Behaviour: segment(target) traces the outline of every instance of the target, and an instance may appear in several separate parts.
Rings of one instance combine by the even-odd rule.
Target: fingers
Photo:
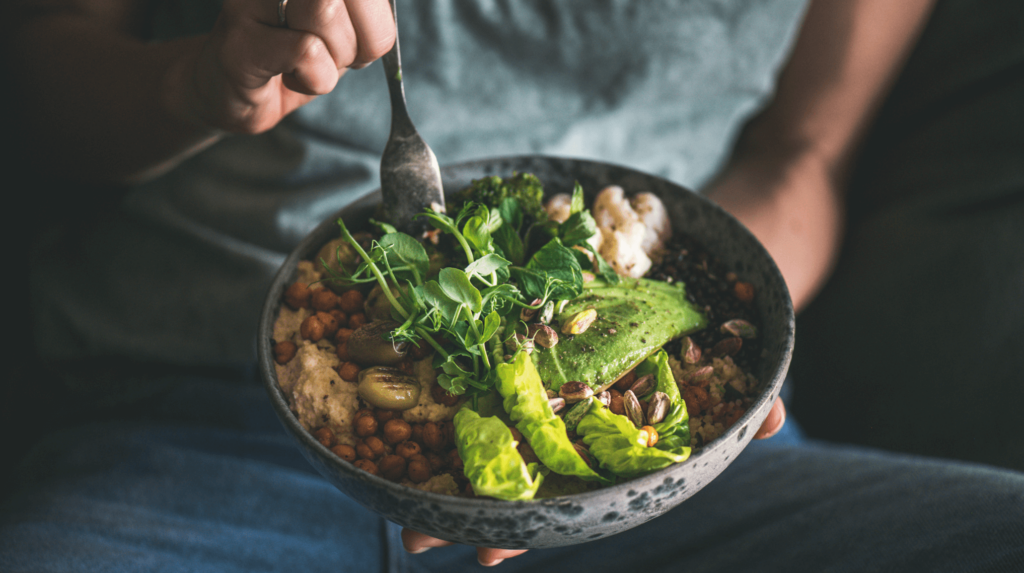
[[[401,534],[403,545],[407,552],[414,554],[422,553],[432,548],[451,545],[454,543],[438,539],[403,527]]]
[[[453,545],[453,543],[439,539],[408,529],[403,529],[401,535],[404,547],[409,553],[416,554],[424,552],[432,548]],[[488,566],[496,565],[506,559],[523,554],[527,550],[512,550],[485,548],[478,548],[478,560],[481,565]]]
[[[306,32],[321,39],[330,53],[337,70],[367,65],[385,54],[394,43],[395,33],[394,19],[387,0],[289,0],[286,11],[289,29]],[[266,4],[269,0],[258,0]]]
[[[514,550],[483,548],[478,548],[478,561],[481,565],[490,567],[498,564],[505,560],[525,553],[528,550]]]
[[[762,425],[754,435],[752,439],[763,439],[768,438],[774,435],[784,426],[786,415],[786,410],[781,398],[777,398],[765,420]]]

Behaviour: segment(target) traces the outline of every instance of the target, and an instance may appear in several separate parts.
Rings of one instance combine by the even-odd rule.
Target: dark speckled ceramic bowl
[[[521,156],[478,161],[442,168],[446,194],[459,191],[473,179],[488,175],[510,176],[513,172],[529,172],[538,175],[548,193],[569,192],[578,180],[591,196],[610,183],[620,185],[629,193],[652,191],[664,200],[674,227],[696,238],[739,275],[755,285],[764,357],[752,372],[765,387],[750,409],[732,428],[684,462],[616,486],[582,494],[525,502],[444,496],[408,488],[371,475],[338,458],[305,431],[291,411],[276,379],[270,340],[284,289],[295,280],[298,261],[312,258],[322,244],[338,236],[335,218],[325,221],[292,252],[274,280],[262,312],[258,341],[259,363],[269,396],[281,421],[312,465],[338,488],[369,509],[398,524],[441,538],[470,545],[515,549],[552,547],[581,543],[613,535],[653,519],[692,496],[724,470],[746,446],[767,415],[780,390],[791,356],[794,337],[794,315],[791,301],[779,270],[759,242],[737,221],[709,201],[669,181],[626,168],[595,162],[538,156]],[[377,191],[339,212],[352,227],[360,228],[381,198]]]

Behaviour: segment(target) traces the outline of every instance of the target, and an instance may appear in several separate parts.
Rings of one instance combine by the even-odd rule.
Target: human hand
[[[347,69],[364,67],[385,54],[393,45],[396,33],[393,15],[388,0],[288,0],[286,7],[286,27],[279,24],[277,0],[226,0],[216,25],[196,54],[180,63],[167,90],[175,108],[191,122],[213,130],[253,134],[269,130],[288,114],[318,96],[330,92]]]
[[[404,547],[409,553],[416,554],[424,552],[432,548],[453,545],[453,543],[426,535],[409,529],[404,529],[401,534]],[[786,411],[781,398],[777,398],[765,420],[759,430],[754,434],[753,439],[761,439],[768,438],[774,435],[783,427],[786,415]],[[512,550],[478,547],[477,550],[479,563],[484,566],[494,566],[506,559],[519,556],[528,550]]]

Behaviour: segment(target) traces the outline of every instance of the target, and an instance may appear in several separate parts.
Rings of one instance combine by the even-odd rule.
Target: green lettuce
[[[586,464],[568,438],[564,422],[551,409],[545,389],[536,369],[526,352],[519,351],[511,362],[497,366],[497,391],[504,397],[504,409],[533,449],[538,458],[546,467],[559,474],[576,476],[586,480],[599,481],[604,479]]]
[[[577,428],[577,432],[582,436],[589,449],[591,455],[599,461],[601,467],[620,477],[631,478],[640,476],[686,460],[691,452],[689,447],[681,446],[668,450],[646,446],[646,439],[641,433],[625,416],[614,414],[599,401],[595,401],[587,415],[583,418]]]
[[[543,480],[536,463],[526,464],[516,449],[512,434],[508,427],[497,417],[481,417],[469,407],[463,407],[454,417],[455,434],[459,454],[464,464],[464,473],[471,483],[476,494],[507,500],[532,500]]]
[[[669,397],[670,406],[665,418],[653,426],[660,436],[656,448],[673,451],[682,446],[688,446],[690,442],[690,435],[686,405],[681,396],[670,367],[666,350],[660,350],[638,366],[636,370],[637,376],[643,376],[649,374],[655,374],[657,382],[655,389],[651,393],[658,391],[665,393]],[[644,400],[649,396],[641,396]]]

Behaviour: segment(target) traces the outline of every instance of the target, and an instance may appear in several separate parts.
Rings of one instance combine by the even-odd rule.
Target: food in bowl
[[[542,201],[543,191],[537,178],[521,174],[509,179],[489,178],[477,181],[451,203],[455,217],[426,212],[434,228],[419,241],[377,222],[374,232],[353,233],[339,220],[342,237],[323,246],[315,261],[300,262],[298,280],[287,289],[273,335],[278,384],[302,425],[339,457],[368,472],[430,492],[521,500],[585,491],[642,475],[681,461],[722,433],[743,414],[761,387],[748,371],[759,355],[752,286],[722,268],[695,242],[673,230],[660,200],[649,193],[627,197],[622,188],[610,187],[599,193],[591,211],[584,209],[582,189]]]

